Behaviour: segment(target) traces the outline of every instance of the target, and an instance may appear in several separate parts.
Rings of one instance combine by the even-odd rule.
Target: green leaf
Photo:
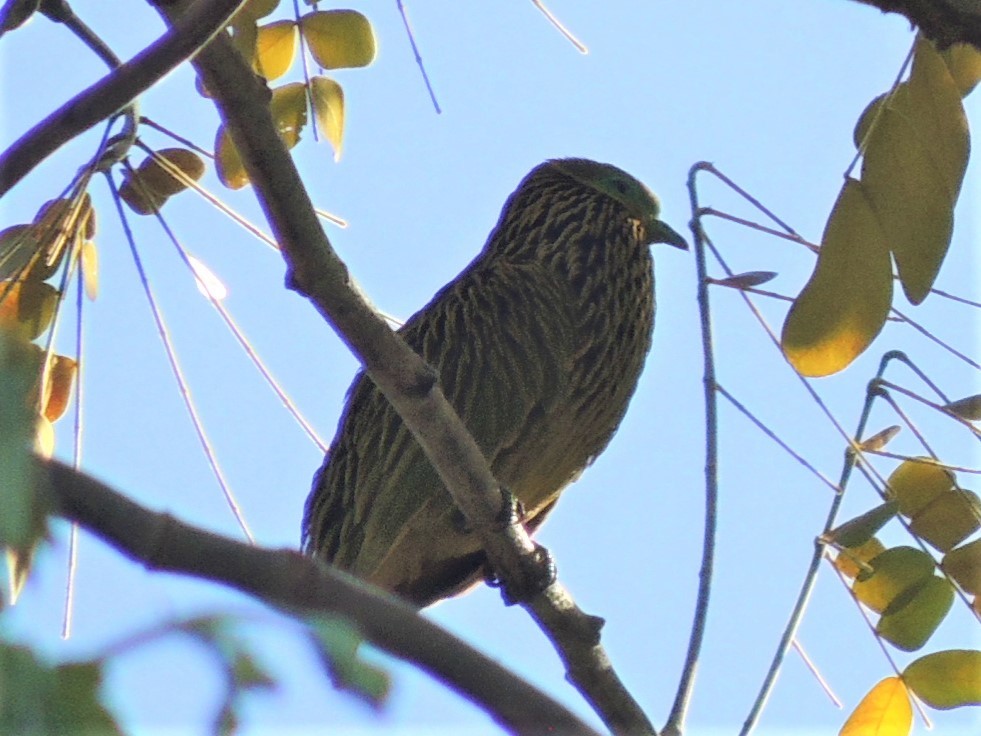
[[[333,80],[322,76],[318,76],[311,79],[311,98],[316,124],[319,131],[328,141],[333,148],[335,161],[339,160],[342,149],[344,126],[344,97],[342,87]]]
[[[905,593],[885,610],[876,627],[878,634],[897,647],[905,651],[913,651],[922,647],[933,633],[950,610],[954,597],[954,589],[945,579],[935,576],[931,576],[914,590]]]
[[[964,43],[958,43],[952,45],[943,51],[941,55],[962,97],[967,97],[981,79],[981,52],[972,45]]]
[[[366,66],[374,60],[376,53],[375,37],[370,22],[363,14],[352,10],[314,11],[302,17],[300,23],[302,32],[312,55],[318,64],[325,69],[349,68]]]
[[[900,596],[907,591],[917,588],[933,575],[934,565],[933,559],[921,550],[906,546],[901,546],[889,549],[869,561],[874,572],[866,580],[857,580],[852,584],[852,589],[858,599],[868,607],[877,612],[882,613]]]
[[[945,555],[941,563],[941,569],[948,575],[964,590],[968,593],[976,596],[981,594],[981,539],[950,551]]]
[[[802,375],[814,377],[826,376],[844,369],[869,345],[885,324],[892,298],[892,276],[890,259],[885,237],[864,193],[862,183],[849,179],[840,193],[825,229],[815,271],[792,306],[783,327],[781,343],[787,359]]]
[[[30,280],[17,282],[5,281],[0,283],[0,327],[14,329],[27,340],[34,340],[47,330],[55,315],[60,299],[60,292],[48,283]]]
[[[906,687],[899,677],[889,677],[879,682],[862,700],[850,716],[840,731],[838,736],[908,736],[912,726],[912,707]]]
[[[913,516],[910,523],[911,531],[942,552],[949,551],[981,527],[981,502],[975,492],[964,490],[951,490],[941,494]]]
[[[938,709],[949,709],[967,705],[981,705],[981,652],[974,650],[947,650],[926,655],[916,660],[906,667],[903,673],[903,678],[907,685],[919,698],[932,707]]]
[[[829,533],[829,541],[849,548],[858,547],[868,541],[889,521],[896,516],[898,505],[895,501],[889,501],[866,512],[859,516],[844,523]]]
[[[374,707],[379,707],[387,698],[391,685],[389,676],[385,671],[365,662],[358,657],[358,650],[362,642],[362,637],[352,625],[341,619],[324,616],[308,618],[310,639],[328,674],[337,687],[348,690],[357,695]]]
[[[900,513],[905,516],[912,517],[939,495],[953,488],[954,476],[949,470],[938,465],[936,461],[930,458],[913,458],[903,462],[890,476],[887,482],[887,494],[898,502]]]
[[[981,420],[981,394],[977,394],[972,396],[967,397],[951,402],[943,407],[946,410],[965,420],[972,421],[976,421]]]
[[[218,128],[215,146],[215,157],[217,172],[222,183],[227,187],[234,190],[240,189],[250,183],[242,160],[224,125]]]

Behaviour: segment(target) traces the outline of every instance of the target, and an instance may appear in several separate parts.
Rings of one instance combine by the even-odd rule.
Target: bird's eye
[[[614,181],[614,187],[618,193],[622,195],[626,195],[628,190],[627,184],[622,180],[618,179]]]

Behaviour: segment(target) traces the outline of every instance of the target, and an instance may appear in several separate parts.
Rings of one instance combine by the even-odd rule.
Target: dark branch
[[[855,0],[859,2],[876,7],[886,13],[898,13],[903,15],[928,38],[935,42],[941,50],[955,43],[968,43],[981,51],[981,4],[976,0]]]
[[[188,4],[187,10],[163,36],[133,59],[74,97],[26,133],[0,156],[0,198],[42,161],[68,141],[121,110],[208,42],[228,21],[244,0],[197,0]]]
[[[348,575],[318,563],[290,549],[273,550],[256,547],[195,528],[168,514],[149,511],[97,480],[56,461],[46,461],[39,472],[47,477],[55,508],[65,517],[74,520],[128,557],[153,570],[179,573],[224,584],[292,613],[326,612],[340,615],[353,622],[370,642],[398,657],[410,661],[479,706],[505,728],[516,734],[597,734],[592,729],[544,693],[418,614],[413,607]]]

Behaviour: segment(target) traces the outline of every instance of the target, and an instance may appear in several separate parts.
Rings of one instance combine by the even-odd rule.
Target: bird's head
[[[685,239],[672,228],[659,219],[660,211],[660,201],[643,183],[624,171],[612,165],[593,161],[587,159],[569,158],[567,159],[553,159],[547,163],[564,174],[618,202],[626,208],[630,215],[641,223],[644,229],[645,240],[648,244],[665,243],[684,249],[688,248]]]

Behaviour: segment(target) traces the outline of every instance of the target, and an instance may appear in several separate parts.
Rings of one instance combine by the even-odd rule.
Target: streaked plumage
[[[524,504],[528,529],[537,529],[563,489],[605,448],[626,411],[651,343],[654,312],[653,270],[648,244],[665,241],[684,248],[683,238],[658,220],[659,202],[640,182],[616,167],[581,159],[548,160],[528,174],[508,200],[482,252],[400,330],[406,342],[437,370],[441,387],[486,456],[497,479]],[[452,501],[423,452],[371,380],[360,374],[352,385],[333,445],[315,478],[303,519],[304,550],[423,606],[459,591],[480,579],[483,556],[477,536],[462,529]]]

